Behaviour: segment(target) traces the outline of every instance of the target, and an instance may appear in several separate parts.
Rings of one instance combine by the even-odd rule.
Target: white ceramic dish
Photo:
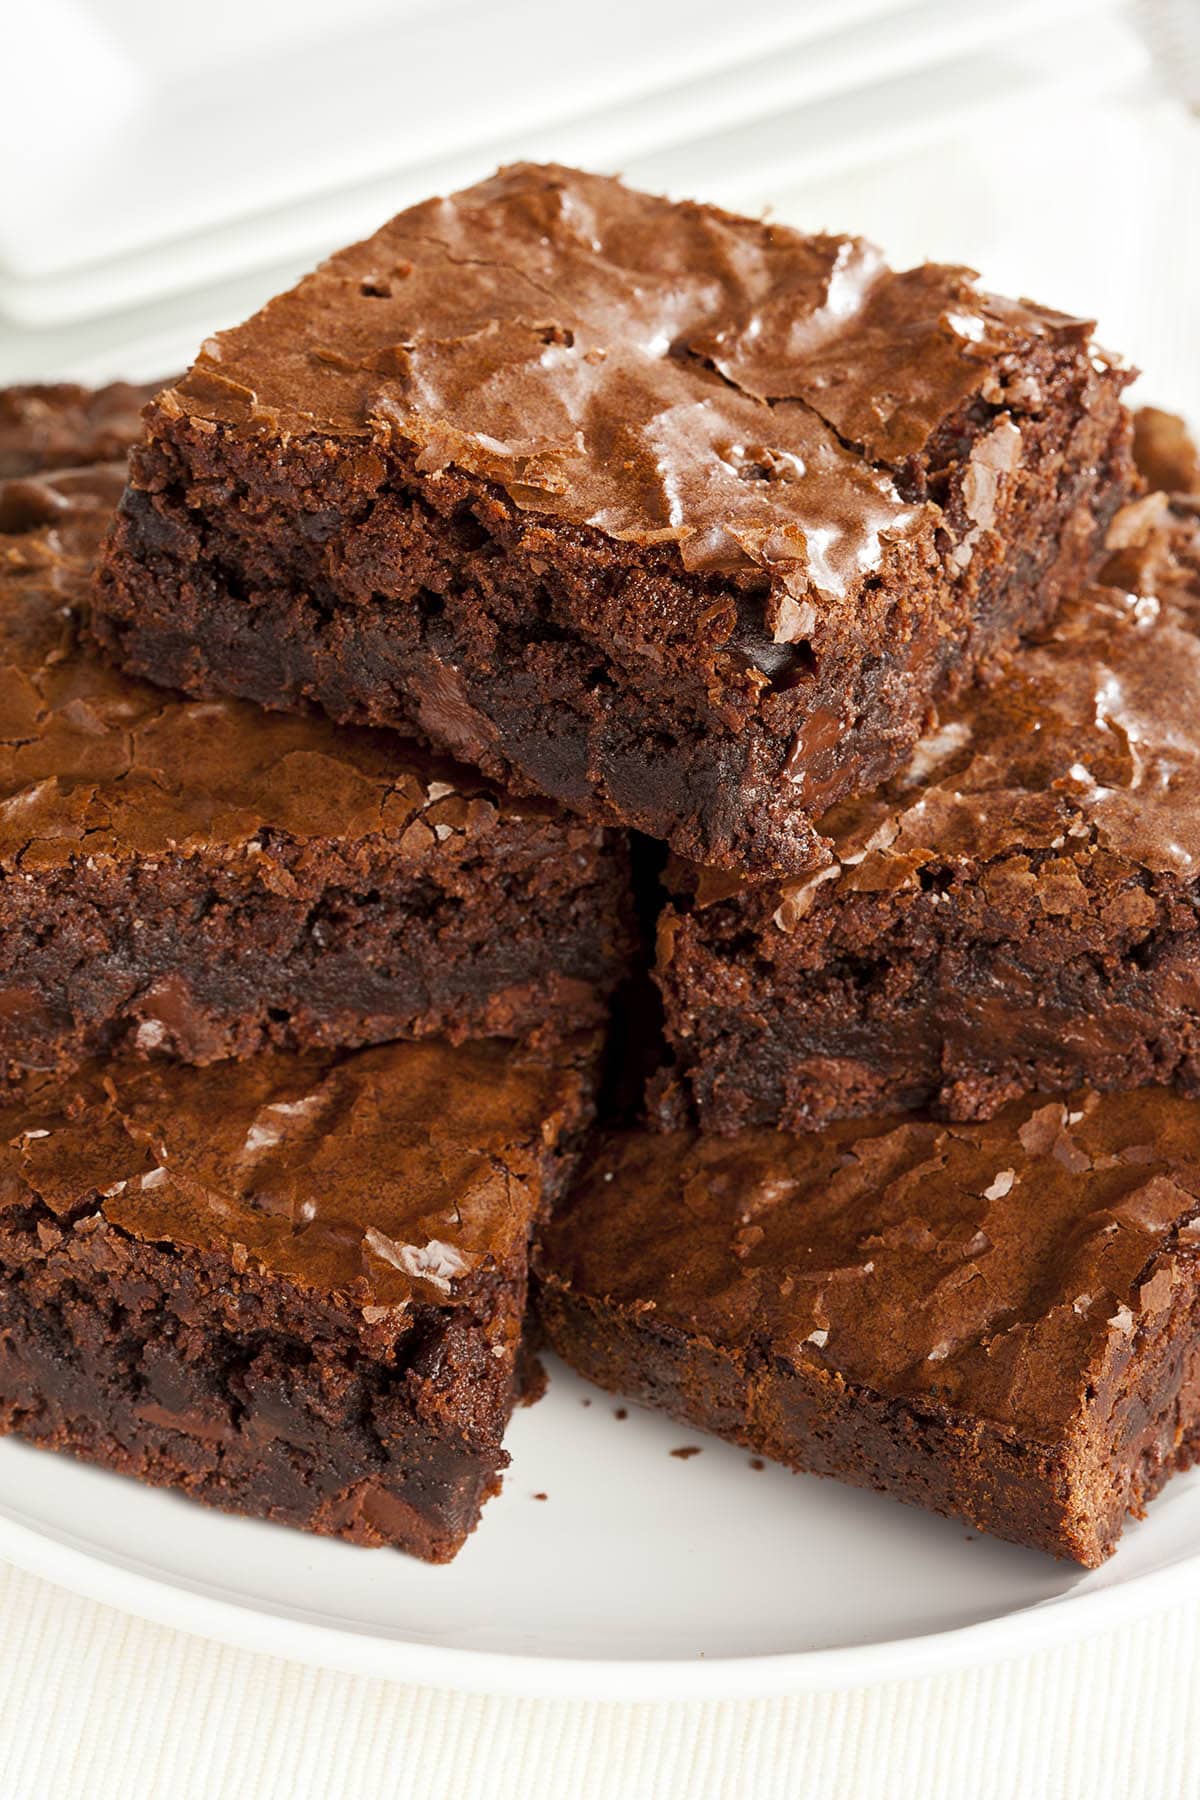
[[[0,1556],[91,1597],[177,1628],[322,1666],[469,1691],[617,1699],[718,1698],[853,1686],[1018,1656],[1124,1622],[1200,1592],[1200,1472],[1173,1482],[1103,1570],[1087,1575],[881,1499],[774,1469],[753,1472],[745,1455],[632,1408],[618,1421],[615,1402],[556,1370],[548,1399],[513,1422],[509,1482],[457,1563],[443,1570],[221,1516],[11,1442],[0,1442]],[[841,189],[795,198],[788,216],[873,230],[900,260],[934,250],[976,258],[1000,290],[1025,288],[1067,305],[1103,299],[1112,337],[1157,369],[1153,397],[1196,409],[1195,341],[1185,325],[1196,272],[1173,228],[1196,170],[1186,124],[1105,115],[1103,205],[1108,176],[1131,164],[1127,201],[1154,177],[1178,203],[1163,206],[1163,230],[1131,238],[1123,259],[1100,253],[1099,215],[1085,214],[1065,233],[1057,199],[1030,213],[1046,142],[1006,134],[1003,161],[994,166],[963,150],[932,188],[904,161]],[[178,367],[215,319],[172,321],[155,309],[145,338],[81,329],[69,352],[45,349],[27,370],[101,378]],[[1089,168],[1099,151],[1078,116],[1069,134]],[[945,218],[928,213],[930,192],[947,194]],[[249,293],[229,303],[232,318],[262,297]],[[682,1461],[669,1451],[695,1442],[704,1453]],[[916,213],[901,206],[906,190],[922,196]],[[1145,221],[1136,207],[1126,213],[1131,232]]]
[[[746,1454],[633,1407],[618,1418],[616,1402],[554,1366],[549,1396],[514,1421],[506,1487],[455,1564],[434,1569],[393,1553],[358,1549],[219,1514],[8,1440],[0,1444],[0,1555],[65,1587],[164,1624],[248,1648],[356,1673],[467,1691],[625,1700],[755,1696],[896,1679],[1018,1655],[1117,1623],[1200,1589],[1200,1474],[1173,1482],[1103,1570],[1087,1574],[887,1500],[773,1468],[754,1470]],[[702,1453],[683,1459],[670,1452],[694,1444]]]

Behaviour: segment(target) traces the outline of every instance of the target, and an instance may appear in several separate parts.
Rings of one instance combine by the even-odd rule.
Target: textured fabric
[[[1188,1800],[1200,1794],[1200,1608],[1178,1609],[1076,1646],[962,1674],[838,1693],[753,1702],[643,1705],[481,1699],[326,1673],[163,1630],[0,1566],[0,1797],[9,1800],[354,1800],[385,1794],[420,1800],[866,1800]]]

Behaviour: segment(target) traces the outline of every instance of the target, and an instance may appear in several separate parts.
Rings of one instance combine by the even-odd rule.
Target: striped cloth
[[[1200,1794],[1200,1607],[1180,1608],[1076,1645],[954,1675],[823,1695],[734,1703],[619,1705],[591,1702],[497,1700],[424,1690],[325,1672],[221,1646],[141,1622],[0,1565],[0,1795],[5,1800],[372,1800],[378,1795],[437,1800],[856,1800],[1184,1800]]]

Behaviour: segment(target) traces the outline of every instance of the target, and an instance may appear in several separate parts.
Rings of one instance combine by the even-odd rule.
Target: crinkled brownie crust
[[[0,1103],[0,1429],[221,1508],[444,1562],[457,1552],[508,1462],[501,1439],[517,1394],[530,1227],[560,1191],[591,1112],[593,1044],[582,1040],[548,1058],[493,1043],[399,1045],[332,1056],[264,1057],[205,1069],[111,1062],[68,1079],[32,1078]]]
[[[1109,519],[1130,491],[1129,422],[1119,396],[1129,375],[1094,350],[1084,322],[981,295],[962,270],[927,268],[896,276],[856,240],[808,237],[697,207],[677,207],[571,171],[519,168],[454,198],[411,210],[205,350],[190,375],[153,407],[97,593],[98,638],[131,671],[196,694],[232,692],[277,709],[317,702],[338,719],[393,725],[475,764],[516,791],[545,793],[592,819],[635,826],[698,861],[789,873],[822,860],[813,817],[843,794],[867,790],[904,760],[938,700],[956,690],[988,653],[1044,620],[1093,570]]]
[[[550,1345],[586,1377],[799,1470],[831,1476],[967,1520],[984,1531],[1095,1567],[1112,1551],[1128,1512],[1139,1513],[1172,1473],[1191,1465],[1200,1450],[1200,1294],[1195,1277],[1200,1175],[1200,1107],[1159,1089],[1138,1094],[1018,1103],[989,1125],[949,1126],[904,1116],[838,1124],[813,1137],[751,1130],[733,1138],[642,1134],[610,1138],[546,1229],[536,1254],[537,1306]]]

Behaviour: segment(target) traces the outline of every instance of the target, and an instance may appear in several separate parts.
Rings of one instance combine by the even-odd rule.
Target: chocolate
[[[6,1205],[40,1204],[78,1224],[79,1203],[88,1197],[88,1231],[113,1229],[134,1240],[229,1255],[246,1270],[352,1305],[368,1340],[375,1311],[394,1309],[398,1318],[415,1305],[475,1306],[494,1272],[520,1257],[539,1202],[542,1144],[556,1141],[563,1117],[579,1112],[581,1083],[571,1064],[578,1047],[556,1059],[496,1043],[458,1046],[432,1041],[343,1054],[267,1055],[190,1071],[164,1061],[91,1064],[70,1077],[32,1076],[0,1098],[0,1160]]]
[[[34,1077],[0,1101],[0,1428],[221,1506],[368,1543],[386,1543],[441,1562],[458,1550],[507,1461],[500,1439],[516,1396],[530,1226],[556,1192],[588,1109],[595,1043],[577,1039],[550,1057],[495,1044],[398,1044],[350,1054],[269,1055],[206,1069],[115,1061],[86,1068],[72,1078]]]
[[[624,847],[537,800],[506,800],[478,776],[388,734],[336,727],[320,716],[268,716],[234,700],[188,702],[126,677],[83,648],[80,616],[97,547],[125,482],[119,463],[0,482],[0,1060],[0,1067],[68,1067],[89,1055],[132,1044],[202,1062],[263,1047],[344,1044],[443,1031],[455,1036],[552,1034],[599,1022],[629,956]]]
[[[1184,420],[1178,416],[1154,407],[1142,407],[1134,414],[1134,451],[1138,466],[1152,489],[1179,494],[1200,494],[1200,454]]]
[[[298,839],[389,834],[400,858],[414,868],[437,859],[447,839],[488,830],[497,817],[547,819],[554,813],[537,802],[506,801],[470,770],[456,769],[384,734],[338,729],[320,717],[263,716],[248,706],[222,701],[189,704],[129,679],[83,649],[78,625],[95,551],[124,486],[124,467],[110,466],[0,487],[0,505],[18,487],[21,516],[10,506],[11,538],[4,551],[5,739],[0,774],[8,801],[0,818],[0,857],[24,869],[59,866],[66,855],[244,852],[260,834],[282,833]]]
[[[1128,423],[1118,397],[1129,375],[1090,344],[1088,322],[982,294],[967,270],[931,266],[895,275],[870,246],[668,202],[577,171],[520,164],[467,191],[411,208],[202,350],[192,371],[156,404],[98,589],[99,636],[135,672],[200,693],[233,692],[281,708],[315,698],[335,716],[411,729],[523,791],[543,791],[589,817],[632,824],[702,861],[790,872],[823,858],[812,814],[890,774],[913,744],[935,699],[960,685],[984,655],[1045,616],[1094,563],[1104,525],[1129,490]]]
[[[817,240],[629,194],[611,181],[517,169],[467,193],[414,208],[270,305],[250,324],[207,342],[191,372],[163,402],[164,408],[242,428],[295,435],[318,426],[336,438],[402,442],[429,476],[451,466],[501,485],[520,511],[566,519],[630,543],[675,543],[687,569],[778,570],[785,589],[844,598],[881,562],[884,537],[917,529],[920,509],[900,500],[890,479],[847,451],[802,398],[803,368],[783,380],[777,408],[762,406],[751,355],[743,382],[736,348],[724,359],[716,320],[753,341],[763,302],[784,292],[801,336],[804,321],[830,317],[830,282],[838,286],[834,315],[857,312],[855,286],[836,274],[847,240]]]
[[[765,1123],[803,1130],[837,1116],[933,1103],[954,1117],[983,1117],[1019,1093],[1083,1082],[1110,1089],[1163,1081],[1200,1092],[1200,941],[1194,924],[1200,869],[1200,645],[1196,632],[1200,566],[1188,558],[1195,526],[1154,491],[1118,515],[1110,533],[1112,582],[1068,601],[1053,624],[938,720],[903,773],[873,795],[841,805],[820,821],[834,858],[813,876],[768,887],[676,868],[677,900],[662,917],[658,969],[674,1066],[657,1084],[661,1114],[674,1119],[694,1105],[704,1126],[724,1131]]]
[[[1020,1101],[991,1123],[953,1126],[906,1116],[834,1124],[814,1138],[751,1130],[728,1140],[684,1134],[616,1136],[601,1149],[544,1235],[537,1257],[540,1313],[552,1347],[589,1377],[799,1469],[830,1474],[965,1518],[980,1529],[1094,1566],[1110,1553],[1125,1521],[1200,1447],[1200,1320],[1195,1261],[1200,1239],[1200,1111],[1195,1103],[1155,1092]]]
[[[685,568],[768,571],[785,593],[824,603],[857,595],[882,561],[884,542],[922,528],[920,506],[899,496],[891,476],[921,454],[946,418],[991,380],[990,405],[1009,400],[997,365],[1040,339],[1052,344],[1087,338],[1087,321],[982,295],[970,270],[929,266],[896,276],[873,247],[856,238],[804,235],[700,206],[635,194],[604,178],[518,166],[466,192],[413,207],[235,330],[210,340],[163,407],[242,429],[404,442],[426,475],[450,466],[500,484],[521,511],[552,515],[636,544],[676,543]],[[1003,414],[998,428],[1019,461],[1019,428]]]
[[[1189,881],[1200,872],[1200,740],[1191,723],[1200,713],[1200,646],[1188,612],[1172,607],[1170,587],[1160,594],[1096,587],[1066,606],[1054,625],[940,723],[922,743],[906,771],[884,792],[849,803],[823,820],[840,873],[824,880],[844,882],[848,891],[869,892],[916,884],[919,869],[929,862],[986,861],[1013,853],[1061,852],[1077,860],[1105,851],[1154,875]],[[802,906],[802,887],[780,886],[784,907]]]

